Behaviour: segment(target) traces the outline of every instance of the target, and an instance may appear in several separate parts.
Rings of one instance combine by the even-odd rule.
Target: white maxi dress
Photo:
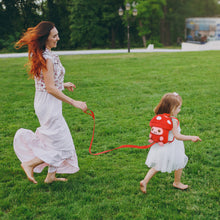
[[[170,143],[167,143],[162,146],[161,146],[157,143],[153,145],[150,149],[145,163],[148,167],[152,167],[158,171],[164,172],[168,172],[169,173],[175,170],[181,169],[185,167],[188,161],[188,157],[185,154],[185,150],[183,141],[178,140],[174,138],[174,141]],[[173,134],[171,130],[169,133],[168,139],[169,141],[173,140]],[[178,127],[178,131],[180,132],[181,130],[179,124]],[[177,119],[173,119],[171,120],[175,120]]]
[[[34,172],[39,173],[47,166],[49,167],[48,172],[65,173],[76,173],[79,169],[77,156],[71,134],[67,124],[62,114],[62,101],[56,98],[47,92],[45,88],[45,84],[42,72],[39,79],[35,78],[35,87],[36,89],[34,103],[35,112],[40,122],[40,127],[37,128],[35,132],[22,128],[17,131],[14,138],[14,149],[17,156],[21,162],[26,162],[38,157],[45,162],[34,168]],[[54,67],[54,76],[55,86],[60,90],[64,89],[63,85],[65,70],[60,61],[58,56],[46,49],[43,54],[43,58],[52,60]]]

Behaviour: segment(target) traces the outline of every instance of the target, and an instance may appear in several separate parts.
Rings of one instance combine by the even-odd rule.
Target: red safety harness
[[[149,148],[159,141],[156,140],[152,138],[153,140],[153,142],[151,144],[142,146],[132,145],[122,145],[116,148],[104,151],[97,153],[92,153],[91,150],[92,144],[94,139],[95,127],[95,116],[93,112],[94,111],[88,110],[86,111],[88,112],[84,112],[89,115],[93,118],[94,124],[93,128],[93,132],[89,148],[89,153],[93,155],[98,155],[110,152],[111,151],[122,148],[130,148],[145,149]],[[172,128],[173,127],[169,126],[168,130],[172,130]],[[166,137],[167,141],[167,142],[171,143],[174,139],[172,141],[168,141],[168,136],[167,139]],[[153,119],[155,119],[156,115],[151,121],[150,122],[150,126],[152,121],[152,120],[154,121]],[[166,114],[166,117],[168,117],[170,116]],[[170,120],[171,122],[173,121],[171,120]],[[152,124],[155,125],[155,123]],[[158,123],[157,126],[159,126]],[[160,114],[159,116],[161,116]],[[167,133],[166,135],[168,135]],[[164,141],[163,143],[165,143]]]

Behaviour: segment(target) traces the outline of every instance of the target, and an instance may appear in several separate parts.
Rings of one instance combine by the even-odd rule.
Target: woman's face
[[[46,42],[46,48],[51,49],[51,48],[55,48],[57,46],[57,42],[59,39],[58,31],[57,30],[55,26],[53,29],[51,29],[50,33]]]

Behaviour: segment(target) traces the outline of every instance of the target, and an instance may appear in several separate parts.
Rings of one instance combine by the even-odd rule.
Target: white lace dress
[[[175,139],[172,143],[168,143],[161,146],[157,143],[153,145],[150,149],[145,163],[148,167],[152,167],[156,169],[158,171],[165,172],[169,172],[169,173],[175,170],[181,169],[185,167],[188,161],[188,157],[185,154],[185,150],[183,141],[182,141]],[[172,131],[170,131],[168,140],[172,140],[173,139],[173,135]],[[180,126],[178,126],[178,130],[180,133]],[[175,120],[177,119],[173,119],[171,120]]]
[[[46,162],[34,168],[34,172],[40,173],[44,168],[44,167],[49,166],[48,172],[65,173],[76,173],[79,169],[77,156],[71,134],[67,124],[62,114],[62,101],[47,93],[42,72],[39,79],[35,78],[35,87],[36,89],[34,103],[35,112],[40,122],[40,127],[36,129],[35,133],[30,130],[24,129],[22,128],[17,131],[14,138],[14,149],[17,156],[21,162],[25,162],[37,157]],[[54,76],[55,86],[60,90],[64,90],[63,83],[65,70],[60,61],[58,56],[46,49],[43,55],[45,59],[51,59],[54,66]]]

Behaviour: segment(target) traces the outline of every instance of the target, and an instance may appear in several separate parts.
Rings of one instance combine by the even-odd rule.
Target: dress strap
[[[178,124],[179,127],[179,121],[176,117],[170,116],[171,119],[173,119],[177,120]]]

